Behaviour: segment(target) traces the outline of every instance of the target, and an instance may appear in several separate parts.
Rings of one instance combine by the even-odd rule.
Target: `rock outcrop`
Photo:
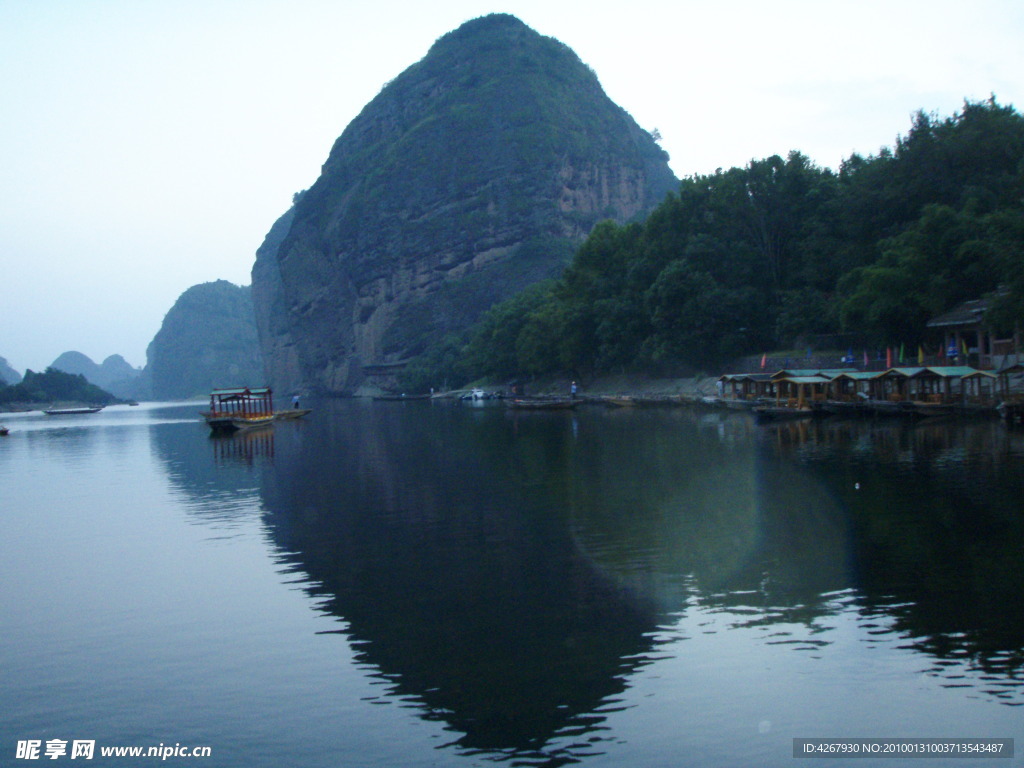
[[[160,329],[147,348],[147,373],[154,399],[178,399],[208,394],[211,389],[242,386],[262,386],[265,380],[254,318],[250,288],[237,286],[224,280],[192,286],[181,295],[166,315]]]
[[[538,280],[559,274],[577,244],[598,221],[609,218],[622,222],[648,213],[677,183],[654,139],[606,96],[593,72],[564,44],[536,33],[513,16],[493,15],[473,20],[438,40],[424,58],[386,85],[340,135],[315,183],[274,226],[258,254],[253,271],[253,294],[267,372],[274,386],[333,394],[350,393],[365,384],[386,386],[397,369],[450,332],[466,328],[490,306]]]

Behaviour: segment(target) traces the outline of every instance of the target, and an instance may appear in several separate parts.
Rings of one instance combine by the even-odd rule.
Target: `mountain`
[[[475,19],[437,40],[425,57],[387,84],[347,127],[335,143],[317,181],[274,226],[257,255],[253,271],[253,299],[267,371],[277,389],[305,387],[322,393],[350,393],[364,385],[387,386],[404,364],[449,333],[467,328],[489,307],[540,280],[558,275],[576,247],[598,221],[610,218],[622,222],[646,215],[678,184],[655,140],[605,95],[595,74],[564,44],[535,32],[513,16],[500,14]]]
[[[18,383],[22,380],[22,375],[20,374],[10,366],[5,358],[0,357],[0,384],[12,385]]]
[[[109,356],[99,365],[82,353],[75,351],[68,351],[60,355],[49,367],[64,372],[83,376],[91,383],[120,397],[136,397],[136,381],[140,375],[141,371],[132,367],[122,356],[117,354]]]
[[[240,287],[223,280],[193,286],[186,290],[167,313],[159,330],[147,348],[147,375],[155,399],[178,399],[208,394],[211,389],[240,386],[259,386],[265,383],[249,286]]]
[[[25,377],[16,385],[0,387],[0,402],[6,406],[10,404],[26,405],[31,403],[72,404],[84,403],[98,405],[104,405],[117,402],[117,398],[112,394],[91,383],[81,374],[74,374],[51,368],[42,373],[27,371]]]
[[[134,368],[119,354],[109,355],[100,365],[84,354],[76,351],[68,351],[60,355],[49,367],[66,373],[83,376],[91,383],[121,398],[137,398],[141,395],[140,382],[141,370]]]

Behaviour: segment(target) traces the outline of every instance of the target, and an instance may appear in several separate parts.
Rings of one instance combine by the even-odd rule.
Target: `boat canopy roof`
[[[854,371],[850,372],[845,372],[836,376],[835,379],[848,379],[856,381],[861,381],[873,379],[883,374],[877,371]]]
[[[211,390],[211,397],[223,401],[237,399],[244,399],[262,397],[272,394],[271,388],[267,387],[252,388],[244,387],[242,388],[217,389]]]
[[[719,380],[724,382],[737,381],[767,381],[772,378],[772,374],[762,373],[736,373],[732,374],[725,374],[719,377]]]
[[[784,381],[799,385],[802,384],[823,385],[828,383],[829,379],[819,375],[815,376],[789,376],[775,379],[775,381]]]
[[[771,375],[772,379],[790,378],[795,376],[800,377],[819,377],[827,379],[831,379],[843,373],[856,372],[856,368],[837,368],[835,369],[782,369]]]
[[[881,377],[897,376],[912,377],[926,371],[927,369],[923,367],[894,367],[886,370],[877,375]]]
[[[967,376],[972,374],[978,372],[975,368],[968,366],[937,366],[933,367],[928,367],[914,376],[923,376],[932,375],[944,378],[957,378]]]

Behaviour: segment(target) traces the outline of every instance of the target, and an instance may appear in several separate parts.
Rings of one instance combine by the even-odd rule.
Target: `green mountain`
[[[762,357],[766,350],[822,350],[863,353],[891,347],[940,361],[946,352],[945,328],[928,322],[967,301],[985,300],[984,332],[965,332],[970,364],[999,365],[1019,343],[1024,322],[1024,115],[992,98],[984,102],[966,102],[960,112],[945,118],[918,113],[906,135],[874,157],[851,156],[836,172],[816,166],[799,152],[752,161],[745,167],[688,178],[645,221],[622,226],[604,222],[593,231],[559,279],[542,291],[528,292],[490,310],[465,344],[456,343],[406,380],[407,388],[446,378],[452,381],[563,373],[578,376],[635,370],[673,375],[713,370],[746,356]]]
[[[439,39],[424,58],[387,84],[339,136],[315,184],[297,199],[286,224],[280,220],[260,250],[253,271],[253,292],[264,356],[277,388],[305,387],[327,393],[351,392],[363,385],[389,386],[404,365],[449,333],[467,328],[490,306],[545,278],[557,276],[595,224],[607,218],[622,222],[644,216],[678,185],[657,142],[605,95],[595,74],[564,44],[535,32],[513,16],[491,15],[471,21]]]
[[[9,386],[0,386],[0,404],[59,403],[86,403],[96,405],[104,405],[117,402],[117,398],[110,393],[87,381],[83,375],[69,373],[48,367],[44,373],[38,373],[28,370],[20,383]]]
[[[152,396],[157,399],[177,399],[207,394],[213,388],[262,385],[264,378],[249,287],[240,287],[223,280],[194,286],[185,291],[166,315],[160,329],[147,349],[147,374],[151,381]]]
[[[120,355],[110,355],[100,364],[95,363],[91,358],[77,351],[69,351],[62,354],[51,364],[51,368],[73,374],[81,374],[90,382],[121,397],[135,397],[137,384],[141,371],[134,368]]]

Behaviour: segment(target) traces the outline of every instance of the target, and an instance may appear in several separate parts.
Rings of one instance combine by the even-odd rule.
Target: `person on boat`
[[[573,380],[571,384],[570,393],[571,399],[576,399],[577,393],[577,383]]]
[[[292,399],[292,403],[293,409],[299,409],[300,405],[299,406],[300,400],[298,394],[294,395]]]

